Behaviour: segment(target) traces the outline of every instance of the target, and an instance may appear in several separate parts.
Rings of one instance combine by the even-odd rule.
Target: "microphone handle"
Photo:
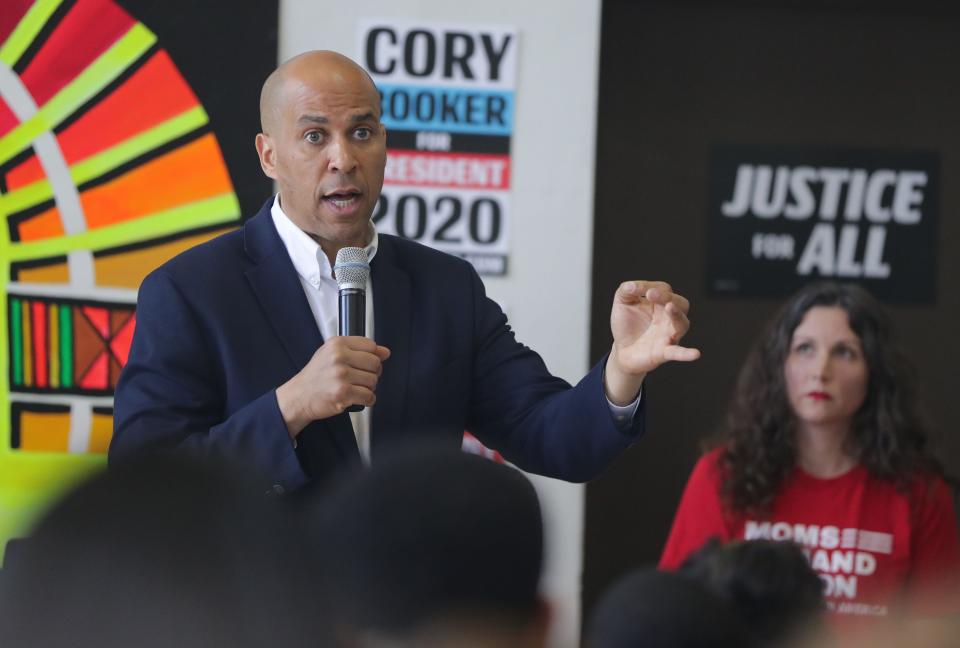
[[[338,327],[338,335],[343,336],[364,336],[366,332],[365,317],[366,313],[365,298],[365,290],[359,289],[346,288],[340,290],[338,296],[338,308],[339,312]],[[364,409],[363,405],[355,404],[348,407],[347,412],[358,412]]]

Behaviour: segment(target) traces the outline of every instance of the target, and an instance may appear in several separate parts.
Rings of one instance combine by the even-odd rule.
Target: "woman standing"
[[[891,605],[908,595],[913,603],[938,599],[944,588],[956,588],[960,571],[960,546],[952,493],[926,446],[927,432],[919,414],[913,373],[893,342],[889,319],[879,304],[862,288],[825,282],[805,288],[789,300],[752,351],[741,373],[729,414],[716,447],[701,458],[687,483],[659,567],[672,570],[713,536],[726,540],[758,538],[798,542],[822,579],[829,611],[848,617],[886,616]]]

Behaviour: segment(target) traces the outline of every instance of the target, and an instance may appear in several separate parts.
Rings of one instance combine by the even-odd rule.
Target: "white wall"
[[[549,3],[506,0],[464,3],[436,0],[280,0],[280,60],[310,49],[334,49],[357,59],[357,22],[363,18],[388,18],[429,22],[491,24],[517,27],[519,46],[515,123],[512,141],[512,180],[509,275],[503,278],[487,278],[485,282],[490,296],[504,306],[520,340],[540,352],[552,372],[575,383],[588,369],[590,279],[592,245],[596,104],[601,0],[557,0]],[[547,565],[543,590],[554,605],[555,618],[551,646],[577,646],[580,618],[579,602],[582,564],[584,492],[581,486],[535,477],[544,508],[547,528]]]

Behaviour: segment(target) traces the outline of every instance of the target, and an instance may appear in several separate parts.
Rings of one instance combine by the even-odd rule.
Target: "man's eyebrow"
[[[297,119],[298,123],[306,122],[311,123],[325,124],[329,123],[329,119],[327,117],[319,115],[302,115]]]
[[[328,117],[321,115],[314,115],[306,114],[299,117],[297,121],[299,123],[329,124],[330,122]],[[375,113],[371,111],[364,113],[355,115],[349,118],[351,123],[358,123],[368,121],[379,121],[379,120]]]

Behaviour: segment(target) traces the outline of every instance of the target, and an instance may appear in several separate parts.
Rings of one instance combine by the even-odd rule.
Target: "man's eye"
[[[372,129],[365,127],[356,129],[355,134],[356,138],[362,140],[366,140],[372,138]]]
[[[305,135],[305,139],[309,142],[313,143],[317,143],[322,140],[322,136],[320,132],[316,131],[310,131]]]

